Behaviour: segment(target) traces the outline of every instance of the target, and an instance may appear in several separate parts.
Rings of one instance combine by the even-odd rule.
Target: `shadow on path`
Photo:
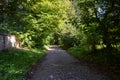
[[[44,60],[40,63],[39,62],[36,68],[32,73],[32,76],[28,79],[25,80],[110,80],[107,76],[99,74],[98,72],[94,71],[91,70],[87,65],[87,63],[85,63],[82,61],[77,60],[77,59],[70,55],[64,50],[63,50],[56,45],[52,45],[48,50],[47,55],[46,55]]]

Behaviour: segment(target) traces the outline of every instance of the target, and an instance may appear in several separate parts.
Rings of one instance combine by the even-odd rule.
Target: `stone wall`
[[[0,50],[9,49],[14,47],[17,48],[19,47],[19,44],[17,40],[16,36],[12,35],[0,35]]]

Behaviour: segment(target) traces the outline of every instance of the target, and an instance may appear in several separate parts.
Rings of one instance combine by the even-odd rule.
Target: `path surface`
[[[66,51],[61,49],[57,46],[54,45],[50,47],[49,51],[48,51],[46,56],[44,60],[40,63],[38,63],[38,65],[36,69],[32,72],[33,74],[31,78],[27,80],[109,80],[111,79],[107,79],[109,78],[105,76],[97,73],[98,72],[93,71],[88,67],[86,63],[83,62],[78,60],[72,56],[67,53]]]

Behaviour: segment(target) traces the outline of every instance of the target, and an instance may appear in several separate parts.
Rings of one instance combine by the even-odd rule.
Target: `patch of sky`
[[[97,15],[99,19],[100,17],[101,19],[102,15],[103,17],[106,12],[106,6],[104,5],[105,6],[97,5],[97,12],[98,10]]]

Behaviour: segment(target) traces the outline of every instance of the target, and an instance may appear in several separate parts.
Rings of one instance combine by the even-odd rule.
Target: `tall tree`
[[[119,37],[120,33],[119,34],[120,30],[120,22],[119,24],[120,18],[120,9],[119,11],[120,6],[120,2],[117,0],[73,0],[73,3],[75,7],[77,18],[76,16],[75,24],[76,22],[75,26],[79,27],[83,33],[87,36],[87,43],[91,45],[92,45],[92,49],[95,50],[96,47],[94,47],[98,44],[103,44],[107,46],[105,47],[109,50],[113,50],[111,49],[114,45],[118,45],[120,42],[120,35]]]

